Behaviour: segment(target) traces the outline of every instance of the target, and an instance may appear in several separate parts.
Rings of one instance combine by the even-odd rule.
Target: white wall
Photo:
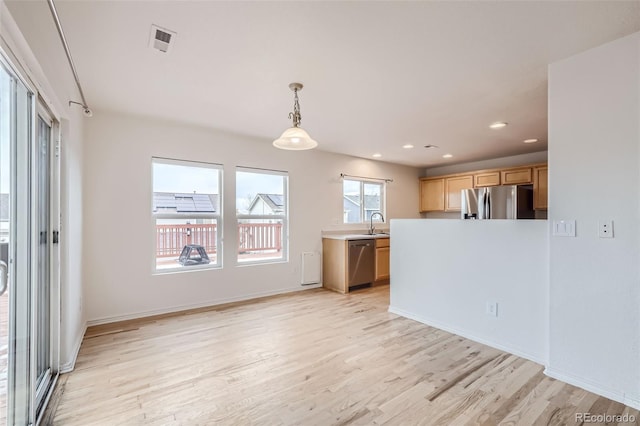
[[[260,140],[202,128],[138,117],[97,111],[87,127],[84,163],[86,174],[84,185],[84,275],[88,316],[92,323],[102,322],[301,289],[300,258],[302,251],[321,251],[321,230],[342,229],[342,183],[340,173],[395,179],[387,187],[387,217],[392,218],[418,218],[418,169],[323,152],[318,150],[293,152],[275,149],[268,140]],[[151,214],[151,156],[219,163],[224,164],[224,244],[222,269],[153,275],[154,224]],[[290,219],[290,263],[245,266],[237,266],[235,261],[236,231],[234,224],[235,206],[235,166],[266,168],[289,171]]]
[[[83,118],[80,108],[68,106],[68,100],[77,100],[78,96],[73,76],[68,66],[52,21],[50,27],[44,28],[37,26],[27,16],[15,20],[3,1],[0,7],[2,44],[16,65],[21,68],[21,73],[30,83],[44,100],[61,124],[60,163],[60,190],[61,196],[60,217],[60,291],[61,295],[60,340],[60,366],[62,372],[72,367],[85,330],[85,319],[82,304],[82,226],[82,192],[83,170],[82,166]]]
[[[640,280],[639,267],[640,243],[640,157],[640,32],[551,65],[549,83],[549,204],[550,220],[576,219],[576,238],[550,237],[550,346],[548,374],[640,409]],[[597,224],[599,220],[614,220],[614,239],[598,239]]]
[[[548,226],[546,221],[521,220],[457,221],[435,219],[431,220],[395,220],[391,222],[391,294],[390,311],[521,356],[543,364],[546,360],[548,300]],[[498,318],[487,315],[485,304],[490,301],[498,303]]]

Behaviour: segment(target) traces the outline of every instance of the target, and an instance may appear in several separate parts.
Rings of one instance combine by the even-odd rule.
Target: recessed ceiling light
[[[527,139],[523,141],[523,142],[527,144],[534,143],[538,142],[538,139],[533,138],[531,139]]]
[[[414,148],[414,145],[410,144],[406,144],[402,146],[404,147],[402,148],[408,149],[410,149]]]
[[[446,158],[451,158],[454,156],[451,154],[445,154],[441,157]]]
[[[374,153],[372,156],[372,157],[377,158],[383,157],[382,156],[382,154],[378,153]]]
[[[492,124],[489,127],[493,129],[498,129],[503,128],[507,126],[507,123],[505,122],[496,122]]]

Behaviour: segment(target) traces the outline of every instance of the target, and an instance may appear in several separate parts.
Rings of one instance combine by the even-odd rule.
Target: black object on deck
[[[192,265],[205,264],[209,264],[210,260],[203,246],[192,244],[188,244],[190,245],[185,245],[182,251],[178,260],[179,263],[184,266]]]

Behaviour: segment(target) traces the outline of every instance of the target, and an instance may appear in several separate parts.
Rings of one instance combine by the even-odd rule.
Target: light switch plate
[[[576,220],[554,220],[552,224],[552,236],[569,237],[576,237]]]

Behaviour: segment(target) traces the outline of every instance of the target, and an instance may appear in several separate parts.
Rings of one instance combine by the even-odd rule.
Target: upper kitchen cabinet
[[[500,171],[494,171],[492,172],[486,172],[482,173],[474,174],[474,187],[477,188],[484,187],[499,186],[501,181],[500,180]]]
[[[461,207],[461,190],[473,188],[474,183],[474,179],[473,175],[465,175],[461,176],[450,177],[445,179],[445,211],[449,212],[460,211]]]
[[[509,185],[528,184],[532,183],[532,167],[527,167],[525,168],[518,168],[503,170],[501,172],[501,181],[502,185]]]
[[[533,191],[534,197],[533,204],[534,210],[547,210],[548,206],[548,170],[547,166],[539,166],[533,168]]]
[[[441,178],[437,179],[420,179],[420,212],[443,211],[445,206],[445,199],[444,195],[445,191],[445,183],[444,179]]]

